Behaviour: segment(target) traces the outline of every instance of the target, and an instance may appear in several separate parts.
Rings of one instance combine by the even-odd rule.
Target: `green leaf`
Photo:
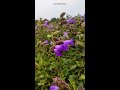
[[[45,75],[40,75],[39,78],[43,78],[44,76]]]
[[[68,74],[68,69],[64,69],[63,72],[64,76],[67,76]]]
[[[77,68],[76,67],[76,65],[74,65],[70,68],[73,69]]]
[[[85,80],[85,75],[83,73],[80,77],[80,80]]]
[[[58,63],[56,62],[52,62],[50,66],[50,70],[51,69],[58,67]]]
[[[78,67],[80,67],[81,66],[79,61],[76,61]]]
[[[79,87],[83,87],[83,82],[80,82],[79,85]]]

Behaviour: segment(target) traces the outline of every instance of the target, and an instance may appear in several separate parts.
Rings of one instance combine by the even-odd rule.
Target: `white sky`
[[[84,15],[85,11],[85,0],[35,0],[35,19],[43,18],[43,19],[47,18],[45,19],[50,19],[55,17],[55,18],[59,17],[62,12],[65,12],[70,15],[74,16],[78,14],[79,13],[80,15]],[[54,3],[66,3],[66,5],[54,5]]]

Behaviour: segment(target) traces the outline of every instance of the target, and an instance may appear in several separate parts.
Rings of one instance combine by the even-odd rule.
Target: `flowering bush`
[[[78,15],[74,17],[68,16],[65,18],[64,19],[65,12],[64,14],[62,13],[59,18],[52,20],[53,19],[49,20],[45,19],[44,20],[40,19],[41,20],[36,20],[35,25],[35,90],[83,90],[79,88],[84,88],[85,82],[85,23],[84,21],[85,17],[83,16]]]

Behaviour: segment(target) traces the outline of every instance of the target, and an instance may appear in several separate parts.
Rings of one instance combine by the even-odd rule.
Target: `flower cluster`
[[[64,32],[63,35],[63,37],[68,37],[68,32]]]
[[[75,24],[77,22],[75,20],[70,18],[71,19],[69,19],[66,21],[70,24]]]
[[[52,41],[48,42],[50,41],[46,40],[42,43],[47,44],[53,45],[52,44],[54,43]]]
[[[50,86],[50,90],[59,90],[61,89],[57,86],[53,84],[54,85]]]
[[[45,39],[44,44],[48,44],[48,40],[46,40]]]
[[[48,23],[47,19],[44,24],[44,26],[46,26],[47,27],[49,23]]]
[[[48,28],[50,30],[51,30],[55,27],[54,26],[49,24],[48,20],[46,20],[43,25],[44,26]]]
[[[74,40],[72,39],[68,40],[63,41],[63,44],[59,45],[56,45],[54,51],[54,52],[56,55],[57,56],[62,56],[62,52],[67,51],[68,51],[69,47],[69,45],[74,45]]]

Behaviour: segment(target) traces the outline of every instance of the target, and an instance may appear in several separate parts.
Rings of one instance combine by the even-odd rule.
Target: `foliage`
[[[68,16],[66,18],[62,18],[65,16],[60,15],[60,18],[56,19],[55,18],[51,19],[53,21],[48,21],[47,25],[46,26],[44,25],[45,21],[46,20],[39,19],[41,20],[36,21],[35,35],[35,90],[49,90],[54,77],[59,77],[64,81],[70,86],[71,90],[78,90],[79,87],[84,87],[85,83],[85,27],[84,16],[77,15],[77,16],[71,18],[73,19],[77,22],[75,23],[66,23]],[[59,57],[54,54],[52,46],[53,48],[57,43],[59,41],[70,40],[72,37],[74,40],[75,45],[71,46],[69,46],[69,50],[62,53],[63,55]],[[67,32],[68,33],[66,37],[63,32]],[[49,40],[46,42],[44,41]],[[51,41],[52,43],[52,44],[50,43]]]

